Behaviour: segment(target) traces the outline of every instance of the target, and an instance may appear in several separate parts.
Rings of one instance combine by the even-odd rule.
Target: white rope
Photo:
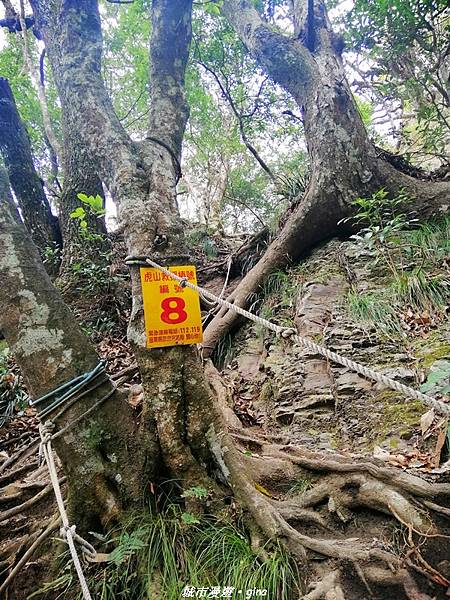
[[[66,512],[57,474],[51,443],[53,424],[51,421],[47,421],[44,425],[40,424],[39,429],[41,437],[41,450],[45,458],[58,507],[62,522],[62,534],[67,542],[78,577],[81,587],[84,600],[92,600],[77,552],[75,545],[75,541],[81,544],[84,551],[95,557],[95,549],[75,532],[75,525],[70,526],[67,513]]]
[[[367,378],[382,384],[411,398],[420,400],[440,413],[449,416],[450,412],[450,405],[431,397],[361,364],[338,354],[308,339],[298,335],[294,329],[279,326],[229,302],[198,286],[189,282],[186,277],[181,277],[163,267],[146,257],[144,262],[164,273],[181,284],[199,293],[203,296],[273,331],[278,335],[290,338],[307,349],[317,353],[336,363],[340,364],[362,375]],[[129,264],[142,264],[142,258],[136,259],[129,257],[125,261]]]

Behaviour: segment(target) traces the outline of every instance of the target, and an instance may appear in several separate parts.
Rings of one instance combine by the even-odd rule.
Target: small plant
[[[235,352],[235,348],[233,344],[233,338],[232,334],[228,333],[226,335],[219,339],[219,341],[214,352],[214,362],[219,369],[227,368],[232,363]]]
[[[433,366],[425,382],[421,387],[421,391],[425,393],[432,391],[445,395],[446,394],[450,394],[450,362],[443,360],[438,360]]]
[[[48,265],[52,267],[58,267],[61,259],[61,248],[54,242],[45,247],[44,252],[43,259],[43,263]]]
[[[195,518],[174,505],[170,505],[164,513],[154,514],[135,514],[125,525],[110,534],[105,544],[114,546],[105,563],[100,566],[92,565],[86,569],[89,587],[94,595],[103,600],[151,598],[155,600],[180,600],[185,586],[204,587],[227,586],[241,591],[245,599],[247,590],[262,589],[268,590],[266,597],[275,600],[292,600],[298,597],[300,576],[293,562],[279,545],[273,543],[264,547],[257,556],[248,538],[239,527],[206,517]],[[79,593],[72,565],[64,567],[60,576],[30,597],[44,596],[50,592],[58,592],[67,598],[71,592]],[[237,593],[232,597],[241,597]],[[264,554],[264,560],[259,557]]]
[[[359,198],[353,203],[359,210],[353,218],[356,223],[367,225],[352,238],[361,249],[375,256],[375,264],[381,264],[388,269],[391,275],[391,281],[385,285],[385,291],[368,294],[360,294],[353,288],[347,296],[349,311],[356,320],[376,325],[389,335],[398,334],[404,335],[401,320],[398,315],[405,314],[407,309],[419,314],[439,315],[448,304],[450,299],[450,278],[441,271],[448,270],[448,261],[450,246],[450,218],[445,218],[438,222],[433,222],[417,225],[417,221],[401,210],[408,204],[408,199],[403,192],[393,199],[389,198],[385,190],[380,190],[369,198]]]
[[[10,420],[16,409],[23,410],[27,407],[29,398],[22,386],[20,375],[11,368],[9,352],[9,348],[6,346],[0,350],[0,428]]]
[[[192,497],[200,499],[206,498],[207,497],[209,493],[207,489],[200,486],[195,486],[193,487],[188,489],[184,492],[183,497]]]
[[[395,296],[400,304],[405,304],[411,307],[418,312],[426,311],[439,311],[447,305],[450,294],[450,280],[447,276],[430,274],[419,267],[415,267],[413,271],[395,275],[392,286]]]
[[[388,193],[385,189],[381,189],[368,198],[358,198],[351,203],[358,209],[354,216],[343,220],[344,221],[352,220],[357,225],[366,225],[359,232],[351,237],[360,247],[370,252],[375,252],[378,258],[382,260],[392,273],[396,275],[399,267],[403,270],[400,233],[418,221],[400,210],[408,205],[409,199],[402,190],[394,199],[389,197]]]
[[[97,194],[96,196],[89,196],[83,193],[78,193],[77,197],[86,207],[80,206],[70,213],[70,217],[78,222],[81,233],[84,238],[91,240],[101,240],[103,236],[95,233],[89,232],[87,218],[88,214],[95,216],[97,218],[103,217],[106,214],[103,206],[103,200],[101,196]]]
[[[375,325],[381,329],[385,335],[403,335],[401,323],[397,315],[396,307],[380,293],[360,293],[355,290],[350,290],[346,296],[346,301],[350,315],[355,320],[364,324]]]
[[[299,495],[303,494],[312,487],[312,482],[307,479],[297,479],[288,490],[288,495]]]

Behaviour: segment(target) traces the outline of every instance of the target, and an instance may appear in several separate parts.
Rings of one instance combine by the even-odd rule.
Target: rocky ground
[[[302,444],[313,449],[334,450],[351,453],[371,454],[400,466],[430,470],[441,464],[442,433],[446,427],[445,420],[436,415],[423,432],[420,419],[429,409],[419,401],[406,399],[403,395],[363,378],[348,369],[332,363],[313,353],[258,326],[247,324],[222,349],[223,372],[233,391],[235,410],[245,425],[267,429],[283,436],[291,442]],[[399,334],[386,335],[381,325],[359,322],[350,314],[347,298],[350,289],[358,288],[366,293],[380,288],[380,277],[369,268],[366,256],[355,257],[354,243],[335,240],[314,251],[301,265],[290,270],[288,274],[276,274],[260,310],[262,315],[279,324],[296,327],[301,336],[308,337],[332,350],[417,389],[425,380],[429,372],[450,357],[450,324],[445,312],[439,316],[413,314],[407,306],[403,316],[404,330]]]

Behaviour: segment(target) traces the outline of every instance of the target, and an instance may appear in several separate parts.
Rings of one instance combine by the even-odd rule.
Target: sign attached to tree
[[[202,328],[199,296],[197,292],[187,287],[182,287],[178,281],[172,279],[167,275],[154,268],[143,267],[140,269],[147,343],[148,348],[164,347],[178,345],[199,344],[202,340]],[[168,269],[180,277],[186,277],[190,283],[197,284],[195,266],[175,266]]]

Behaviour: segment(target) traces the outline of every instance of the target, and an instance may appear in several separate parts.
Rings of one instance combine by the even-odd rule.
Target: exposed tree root
[[[21,504],[14,507],[1,513],[0,514],[0,523],[10,518],[15,515],[19,514],[28,509],[34,505],[39,502],[53,491],[52,485],[48,483],[48,485],[34,496]],[[65,481],[65,477],[60,480],[60,485]]]
[[[41,544],[59,527],[61,521],[59,516],[53,516],[50,521],[42,532],[36,536],[32,537],[27,549],[16,563],[7,577],[0,587],[0,594],[7,590],[16,576]]]
[[[0,485],[7,484],[10,482],[15,481],[21,475],[33,469],[38,463],[35,459],[34,461],[30,461],[14,470],[11,471],[7,474],[0,477]]]
[[[427,563],[412,540],[414,531],[423,541],[435,537],[448,538],[440,533],[430,515],[430,510],[445,516],[447,509],[433,500],[444,502],[450,495],[450,485],[446,483],[431,483],[420,478],[366,459],[349,458],[335,454],[313,452],[297,446],[273,444],[267,441],[267,436],[234,429],[230,437],[227,433],[210,435],[210,444],[223,473],[238,499],[251,515],[251,519],[267,538],[280,540],[295,558],[305,566],[311,552],[334,560],[334,564],[351,563],[370,597],[371,593],[370,582],[392,586],[400,586],[409,600],[427,600],[428,596],[420,591],[400,556],[380,544],[364,538],[364,530],[359,538],[343,534],[352,522],[355,509],[363,509],[386,515],[406,527],[410,535],[408,544],[414,555],[414,570],[426,573],[430,580],[442,586],[447,585],[447,580],[433,567]],[[303,596],[304,600],[325,599],[345,600],[345,589],[339,580],[339,567],[319,580],[315,587]],[[318,472],[323,474],[311,488],[293,497],[286,497],[276,492],[281,481],[309,478]],[[214,368],[210,364],[207,368],[208,377],[216,395],[226,395],[227,391]],[[323,531],[322,535],[309,533],[311,526]],[[231,437],[244,446],[241,452]],[[222,397],[219,405],[227,405],[226,398]]]
[[[39,444],[39,438],[34,438],[26,444],[4,462],[0,466],[0,473],[2,473],[13,464],[19,460],[25,458],[33,453],[37,448]]]

